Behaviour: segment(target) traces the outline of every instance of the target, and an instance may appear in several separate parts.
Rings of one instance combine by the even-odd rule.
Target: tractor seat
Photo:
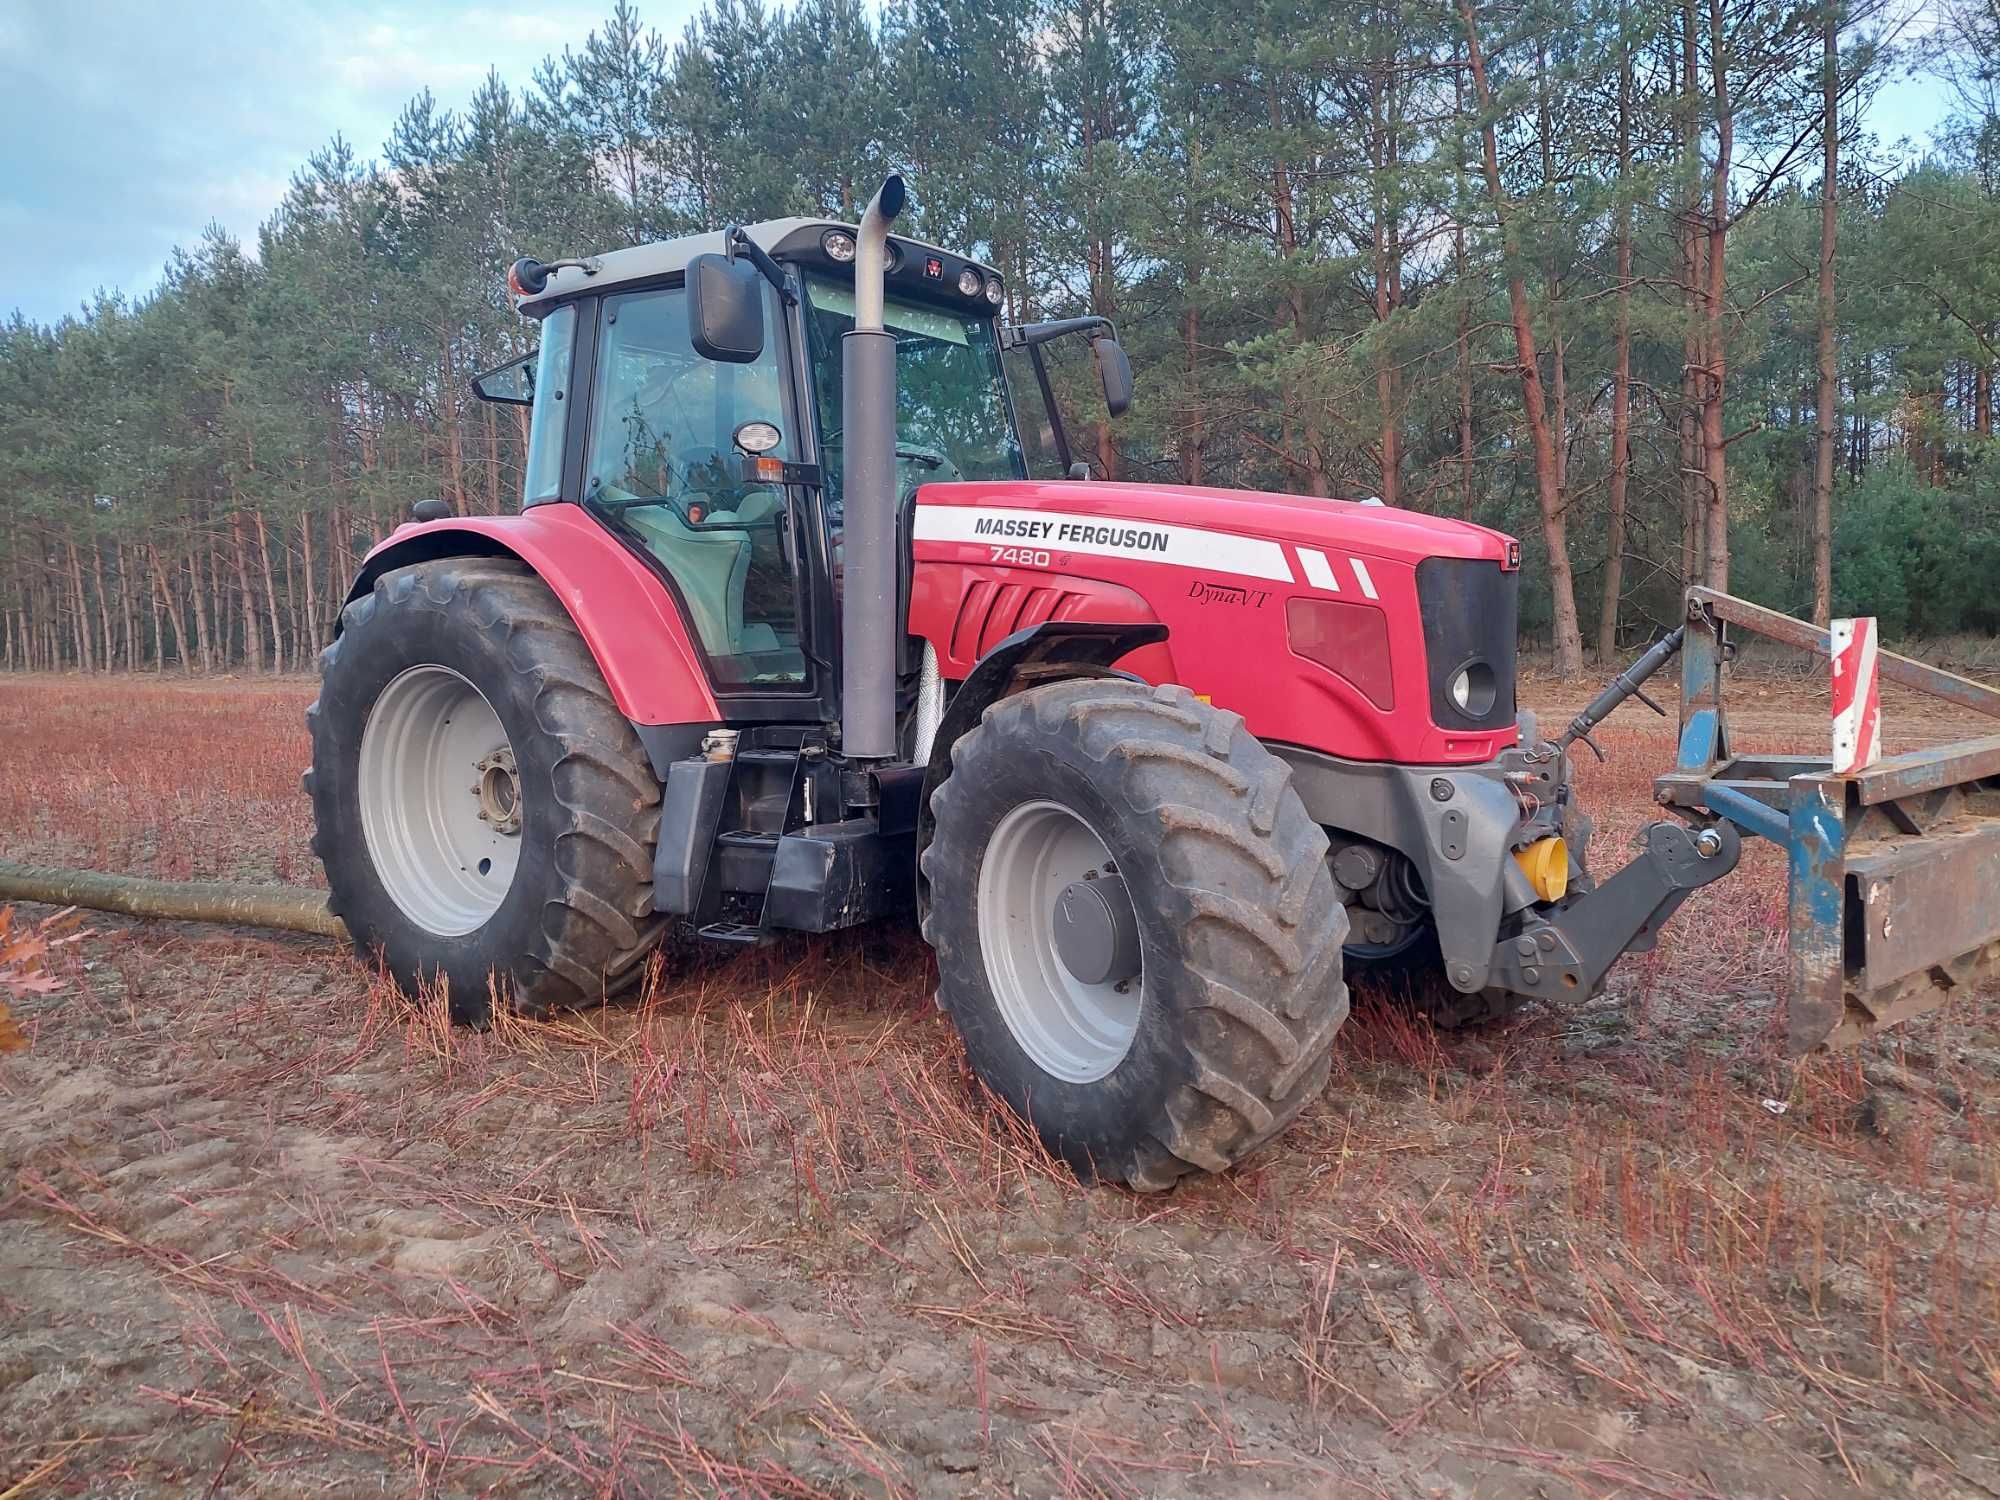
[[[742,655],[779,649],[780,642],[769,624],[744,622],[745,587],[752,556],[751,526],[769,523],[779,501],[766,491],[745,495],[733,510],[712,510],[701,527],[689,527],[669,505],[626,510],[623,517],[673,575],[703,647],[711,655]]]

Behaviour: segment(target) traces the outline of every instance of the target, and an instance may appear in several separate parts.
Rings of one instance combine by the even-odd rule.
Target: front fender
[[[349,602],[369,591],[384,572],[441,557],[465,555],[513,556],[533,570],[559,598],[592,654],[621,712],[637,724],[712,723],[722,719],[697,651],[672,597],[647,567],[577,505],[549,502],[509,516],[477,516],[403,525],[368,553],[348,595]]]

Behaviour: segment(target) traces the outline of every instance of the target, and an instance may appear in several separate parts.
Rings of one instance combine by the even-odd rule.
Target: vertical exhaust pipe
[[[895,754],[895,671],[898,641],[904,624],[896,618],[898,570],[896,552],[896,341],[883,325],[888,229],[905,204],[903,177],[893,173],[886,178],[862,215],[856,240],[854,329],[842,337],[843,385],[844,506],[842,644],[842,750],[849,759],[888,759]]]

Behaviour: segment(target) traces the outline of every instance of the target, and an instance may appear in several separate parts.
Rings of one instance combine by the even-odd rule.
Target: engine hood
[[[1018,522],[1022,511],[1097,518],[1110,522],[1195,528],[1202,532],[1316,546],[1335,546],[1351,553],[1412,564],[1431,557],[1489,560],[1508,568],[1519,564],[1518,543],[1503,533],[1464,521],[1380,505],[1266,492],[1138,483],[1083,481],[973,481],[924,484],[917,493],[918,506],[974,509]],[[1038,538],[1018,529],[1005,534],[1029,542]],[[1053,531],[1044,540],[1061,541]]]

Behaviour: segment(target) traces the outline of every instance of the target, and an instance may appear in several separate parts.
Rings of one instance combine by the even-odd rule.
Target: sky
[[[0,0],[0,181],[0,306],[46,323],[78,310],[99,287],[141,294],[155,287],[174,245],[192,245],[212,219],[250,246],[305,159],[341,132],[364,159],[377,155],[404,103],[427,85],[450,108],[466,104],[491,66],[516,88],[526,85],[541,58],[579,45],[611,10],[611,0],[486,0],[200,0]],[[645,23],[677,37],[696,0],[650,0],[641,7]]]
[[[141,295],[155,287],[174,246],[193,244],[214,220],[254,250],[257,228],[275,208],[295,170],[339,132],[364,159],[375,155],[407,100],[428,85],[446,107],[463,106],[491,67],[518,88],[542,58],[579,45],[611,10],[611,0],[537,0],[531,5],[455,0],[211,0],[191,5],[159,0],[0,0],[0,138],[9,142],[0,179],[0,306],[46,324],[80,310],[99,288]],[[1898,77],[1878,93],[1867,124],[1887,142],[1905,136],[1921,145],[1947,112],[1946,89],[1933,79]],[[678,34],[698,0],[644,0],[641,18],[671,37]]]

